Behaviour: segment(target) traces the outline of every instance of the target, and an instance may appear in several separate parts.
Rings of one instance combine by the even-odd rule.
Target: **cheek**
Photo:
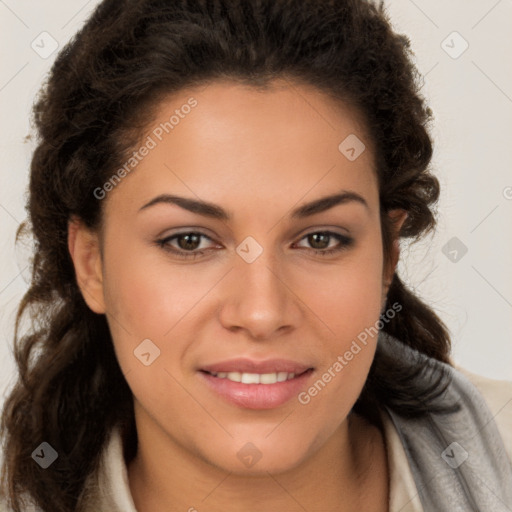
[[[382,279],[383,263],[379,235],[377,231],[373,236],[367,237],[358,249],[348,254],[337,266],[318,267],[317,271],[307,280],[302,276],[295,279],[302,279],[303,287],[302,294],[310,299],[312,308],[330,329],[331,338],[339,341],[333,343],[333,348],[341,349],[366,328],[376,323],[380,314],[382,298]]]
[[[106,279],[105,284],[105,297],[109,314],[109,324],[118,361],[135,398],[163,422],[169,422],[181,415],[200,418],[197,405],[177,382],[181,380],[180,364],[187,352],[189,340],[182,334],[190,319],[194,304],[198,303],[207,290],[205,283],[193,275],[193,271],[182,272],[176,267],[171,268],[162,258],[157,263],[152,256],[153,251],[147,249],[127,251],[120,245],[110,249],[105,258]]]
[[[325,355],[329,354],[319,371],[319,381],[304,398],[305,402],[313,398],[321,416],[327,415],[334,405],[339,412],[340,418],[347,413],[357,398],[363,386],[374,357],[377,341],[382,295],[382,274],[383,264],[378,235],[377,234],[335,270],[315,275],[315,293],[310,293],[311,309],[318,313],[318,317],[329,329],[324,339]]]
[[[208,283],[201,279],[193,269],[189,269],[185,266],[171,266],[154,248],[144,247],[129,251],[123,250],[123,245],[112,248],[105,260],[106,275],[105,286],[105,298],[108,310],[118,323],[137,338],[152,338],[159,339],[165,336],[182,317],[200,300]],[[119,326],[113,326],[119,330]]]

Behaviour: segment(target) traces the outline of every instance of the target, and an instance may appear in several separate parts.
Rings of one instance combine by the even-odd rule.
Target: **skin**
[[[228,81],[211,83],[204,89],[187,89],[161,103],[148,134],[192,96],[199,102],[157,145],[105,198],[103,233],[90,232],[76,218],[69,226],[69,247],[82,293],[91,310],[107,316],[119,362],[133,393],[139,450],[128,466],[130,489],[139,512],[182,511],[315,511],[388,511],[388,472],[383,434],[359,415],[349,414],[364,385],[377,345],[375,337],[305,406],[294,399],[272,410],[250,410],[230,404],[206,387],[198,375],[199,366],[243,356],[261,360],[276,357],[305,362],[316,369],[307,384],[312,385],[349,347],[358,334],[377,323],[398,257],[398,243],[385,265],[382,248],[378,190],[372,144],[356,111],[332,100],[310,86],[277,81],[266,92]],[[211,219],[170,204],[157,204],[139,211],[142,206],[163,193],[216,203],[233,215],[230,220]],[[291,219],[290,212],[297,207],[343,190],[359,194],[367,204],[351,200],[304,219]],[[178,232],[204,232],[192,251],[205,250],[202,256],[182,260],[155,243]],[[353,243],[329,257],[313,252],[339,246],[335,237],[317,242],[306,235],[327,230],[353,238]],[[349,161],[337,148],[349,134],[356,134],[367,148],[355,161]],[[133,354],[143,339],[150,339],[160,350],[160,356],[146,367]],[[264,250],[254,262],[248,264],[235,250],[250,235]],[[249,441],[256,447],[262,458],[250,468],[242,464],[236,453]],[[187,251],[186,240],[178,237],[167,243],[177,250]],[[403,211],[393,211],[397,232],[405,218]]]

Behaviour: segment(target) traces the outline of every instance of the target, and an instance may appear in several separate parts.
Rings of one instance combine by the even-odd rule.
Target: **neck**
[[[137,423],[138,441],[137,454],[128,466],[129,483],[134,501],[139,512],[187,511],[192,512],[226,512],[282,510],[293,511],[316,510],[346,512],[360,509],[368,511],[387,511],[388,496],[386,455],[382,435],[378,429],[359,416],[351,414],[317,452],[297,466],[285,472],[274,474],[267,472],[252,476],[226,472],[187,450],[152,422],[140,419]]]

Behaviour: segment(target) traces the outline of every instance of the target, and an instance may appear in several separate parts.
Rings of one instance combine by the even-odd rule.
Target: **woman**
[[[15,335],[19,380],[7,399],[3,413],[5,510],[80,511],[370,511],[508,510],[512,507],[511,408],[498,415],[494,404],[512,397],[512,384],[477,378],[452,367],[448,332],[435,313],[403,284],[396,272],[400,238],[418,238],[435,225],[432,209],[439,196],[438,180],[428,170],[433,148],[427,129],[431,113],[420,96],[406,38],[393,33],[382,7],[358,0],[318,1],[217,1],[105,0],[57,59],[34,112],[40,140],[32,159],[28,208],[36,244],[32,283],[19,308],[17,326],[26,313],[34,320],[30,332]]]

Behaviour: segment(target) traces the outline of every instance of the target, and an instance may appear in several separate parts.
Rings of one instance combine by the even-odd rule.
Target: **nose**
[[[230,273],[224,293],[222,305],[220,312],[220,321],[224,328],[234,332],[242,330],[246,331],[250,338],[258,340],[265,340],[292,330],[298,327],[302,317],[301,302],[293,290],[293,285],[273,259],[268,251],[264,251],[253,263],[249,263],[238,257],[234,268]]]

